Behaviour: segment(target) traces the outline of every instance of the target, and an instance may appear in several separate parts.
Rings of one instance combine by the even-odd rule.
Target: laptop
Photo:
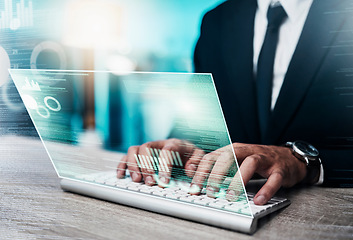
[[[213,80],[211,74],[177,73],[118,72],[104,71],[69,71],[26,69],[9,69],[11,76],[57,173],[61,180],[61,186],[63,190],[201,223],[251,234],[256,231],[258,219],[291,204],[288,199],[274,197],[264,206],[256,206],[252,200],[254,195],[245,191],[239,168]],[[140,171],[149,173],[155,184],[150,185],[132,181],[131,176]],[[155,144],[143,145],[141,144],[162,141],[173,142],[173,148],[166,150]],[[140,146],[140,152],[130,152],[128,164],[118,164],[125,160],[130,146]],[[185,169],[185,167],[195,156],[198,160],[195,171]],[[160,173],[169,174],[167,183],[161,181]],[[117,179],[117,166],[125,173]],[[210,185],[216,190],[211,194],[205,189]],[[195,185],[195,173],[203,179]],[[228,193],[231,189],[237,194],[230,199]],[[204,166],[210,167],[205,171]]]

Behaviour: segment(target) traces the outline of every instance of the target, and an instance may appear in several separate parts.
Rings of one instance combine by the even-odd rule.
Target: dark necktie
[[[268,23],[265,38],[259,55],[257,69],[256,85],[257,95],[258,109],[259,119],[261,134],[261,138],[264,139],[268,123],[271,113],[271,104],[273,81],[274,60],[278,41],[279,31],[280,26],[283,22],[287,15],[281,5],[278,5],[273,7],[269,6],[267,14]]]

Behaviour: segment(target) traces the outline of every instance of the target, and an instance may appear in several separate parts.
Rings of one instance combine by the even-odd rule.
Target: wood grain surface
[[[353,188],[325,188],[316,186],[308,188],[297,188],[281,190],[279,194],[288,198],[293,202],[290,206],[260,221],[258,231],[251,236],[184,220],[82,196],[61,191],[59,184],[59,180],[42,144],[37,138],[30,138],[10,136],[0,136],[0,239],[353,239]]]

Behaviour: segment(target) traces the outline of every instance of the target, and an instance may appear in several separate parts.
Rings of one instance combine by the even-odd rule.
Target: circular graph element
[[[65,70],[67,67],[67,59],[65,51],[63,47],[59,44],[55,42],[51,41],[44,41],[35,46],[32,52],[30,60],[30,65],[31,69],[46,69]],[[63,76],[59,73],[54,77],[59,78]]]
[[[48,118],[50,117],[50,113],[48,109],[43,106],[38,106],[37,111],[38,114],[44,118]],[[44,113],[43,111],[44,109]]]
[[[53,97],[49,96],[47,96],[44,98],[44,102],[47,108],[53,111],[57,112],[61,110],[61,105],[58,100]],[[53,105],[48,103],[53,102],[54,102],[56,106],[57,107],[50,106]]]
[[[67,61],[65,52],[62,46],[59,44],[55,42],[51,41],[45,41],[43,42],[42,42],[36,46],[34,48],[31,55],[30,63],[31,69],[38,69],[38,58],[39,58],[41,54],[47,52],[51,52],[56,55],[56,56],[59,60],[59,64],[54,68],[64,70],[67,66]],[[43,68],[43,66],[39,67],[39,68]]]

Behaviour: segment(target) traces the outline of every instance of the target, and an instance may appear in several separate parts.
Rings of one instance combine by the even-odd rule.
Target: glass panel
[[[206,191],[209,197],[219,200],[208,204],[200,203],[206,206],[219,208],[251,216],[246,196],[235,159],[233,150],[211,75],[207,74],[137,73],[127,73],[74,71],[9,70],[25,105],[48,152],[59,176],[104,184],[116,180],[116,172],[119,161],[124,160],[129,169],[124,178],[134,177],[134,173],[143,173],[145,182],[157,185],[162,189],[176,189],[196,195],[204,195]],[[176,197],[174,191],[160,196],[183,201],[183,197]],[[231,206],[232,202],[247,205],[240,211]],[[197,203],[203,200],[195,197],[194,201],[186,198],[186,201]],[[130,148],[127,158],[126,154],[130,146],[140,146]],[[115,182],[113,187],[121,187]],[[124,163],[119,167],[124,170]],[[135,187],[127,187],[133,191]],[[232,189],[231,195],[226,193]],[[122,170],[120,176],[124,175]],[[230,200],[229,204],[225,200]],[[224,204],[228,204],[226,209]]]

